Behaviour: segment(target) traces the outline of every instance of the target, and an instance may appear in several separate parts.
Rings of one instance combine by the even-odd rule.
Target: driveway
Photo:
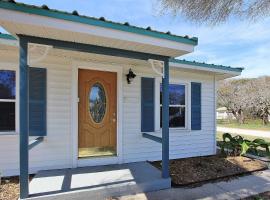
[[[218,125],[217,130],[217,131],[225,133],[237,134],[242,135],[246,135],[258,137],[270,138],[270,131],[262,131],[258,130],[242,129],[236,128],[220,127]]]

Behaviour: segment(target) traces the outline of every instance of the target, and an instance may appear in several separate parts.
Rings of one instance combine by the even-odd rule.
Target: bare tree
[[[226,80],[220,83],[220,86],[218,92],[218,106],[222,106],[226,107],[229,111],[233,113],[238,122],[242,124],[247,117],[257,118],[261,119],[264,125],[269,123],[268,118],[270,111],[270,77],[262,77],[254,79],[244,79],[230,80]]]
[[[259,19],[260,18],[265,17],[270,15],[270,0],[159,0],[161,4],[161,12],[169,12],[176,16],[180,14],[185,17],[189,20],[198,24],[206,24],[215,25],[226,21],[230,17],[234,16],[240,19],[250,20],[250,21]]]
[[[253,96],[252,101],[255,102],[255,114],[257,111],[257,115],[261,118],[264,125],[269,123],[268,116],[269,118],[270,111],[269,113],[270,107],[270,77],[262,77],[256,80],[256,84],[254,84],[254,91],[256,91],[255,95]]]
[[[220,85],[218,92],[218,106],[223,106],[227,108],[229,112],[231,112],[240,124],[244,124],[245,116],[244,111],[246,107],[245,102],[246,95],[244,95],[244,84],[243,84],[246,80],[244,79],[242,80],[233,80],[235,81],[228,80],[221,82]]]

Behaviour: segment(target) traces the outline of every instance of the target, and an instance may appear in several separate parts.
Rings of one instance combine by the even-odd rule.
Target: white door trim
[[[104,64],[96,62],[73,61],[72,66],[72,108],[71,113],[72,123],[72,135],[71,144],[72,148],[71,152],[72,158],[72,168],[87,166],[92,166],[112,164],[118,164],[122,163],[122,149],[123,145],[122,141],[122,111],[123,107],[122,100],[122,66],[114,64]],[[117,156],[111,157],[105,157],[85,159],[78,159],[78,69],[84,69],[115,72],[117,73],[117,117],[118,115],[117,122]]]

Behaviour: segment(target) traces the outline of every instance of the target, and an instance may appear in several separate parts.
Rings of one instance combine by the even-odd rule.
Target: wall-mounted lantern
[[[126,74],[127,79],[127,83],[130,84],[136,76],[136,74],[134,74],[134,72],[130,69],[129,68],[129,72],[130,73]]]

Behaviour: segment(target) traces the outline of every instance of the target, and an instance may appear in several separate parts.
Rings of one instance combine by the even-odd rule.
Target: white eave
[[[223,79],[235,77],[241,75],[243,68],[234,68],[225,66],[209,64],[196,62],[181,60],[172,59],[174,60],[170,61],[170,67],[175,68],[181,69],[189,71],[193,71],[199,73],[204,73],[215,74],[217,78],[217,80],[221,80]]]
[[[59,40],[69,41],[108,47],[123,49],[154,54],[172,57],[180,56],[194,51],[194,44],[181,43],[181,42],[161,38],[153,37],[146,35],[129,32],[98,26],[80,23],[72,21],[39,15],[35,14],[31,14],[23,12],[0,8],[0,24],[9,32],[14,36],[19,34]]]
[[[169,64],[171,69],[172,68],[179,69],[200,74],[201,73],[215,74],[218,81],[219,80],[235,77],[241,75],[241,73],[243,69],[241,68],[234,68],[226,66],[210,64],[205,63],[201,63],[193,61],[180,60],[176,59],[171,59]],[[13,39],[10,35],[4,34],[0,34],[0,45],[4,45],[18,47],[18,42],[14,37]],[[143,64],[148,64],[146,63],[140,63]]]

